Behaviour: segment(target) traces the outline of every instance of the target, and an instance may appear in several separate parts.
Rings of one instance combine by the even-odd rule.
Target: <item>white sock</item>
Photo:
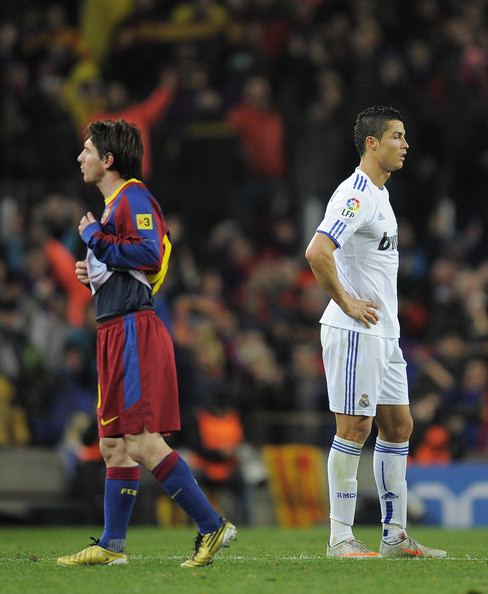
[[[330,506],[330,515],[331,521],[329,542],[332,547],[340,542],[353,538],[352,528],[354,521],[357,493],[357,472],[362,448],[361,444],[340,438],[335,436],[328,456],[328,475]]]
[[[406,537],[407,505],[407,494],[406,471],[409,442],[399,443],[386,442],[377,438],[374,451],[373,462],[374,475],[377,487],[381,508],[383,532],[382,537],[385,542],[393,544],[402,540]]]

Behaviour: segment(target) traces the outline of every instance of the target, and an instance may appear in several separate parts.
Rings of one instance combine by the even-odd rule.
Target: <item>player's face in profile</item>
[[[405,139],[405,130],[402,122],[397,120],[391,120],[387,129],[383,134],[379,142],[378,158],[381,166],[387,171],[391,172],[402,168],[404,163],[407,151],[409,146]]]
[[[97,184],[100,181],[105,173],[104,160],[100,158],[99,154],[90,137],[84,142],[84,147],[77,160],[80,164],[80,168],[83,174],[85,183]]]

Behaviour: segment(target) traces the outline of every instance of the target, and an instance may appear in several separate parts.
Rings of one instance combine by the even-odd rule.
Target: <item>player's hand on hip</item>
[[[76,263],[75,270],[78,280],[84,284],[89,284],[89,281],[87,269],[87,264],[86,260],[82,261],[77,261]]]
[[[90,224],[94,222],[96,222],[96,220],[93,214],[89,210],[81,219],[78,228],[79,234],[82,238],[82,234],[85,228]]]
[[[376,303],[370,300],[363,300],[353,299],[344,311],[346,314],[364,324],[368,329],[379,321],[379,316],[377,312],[378,306]]]

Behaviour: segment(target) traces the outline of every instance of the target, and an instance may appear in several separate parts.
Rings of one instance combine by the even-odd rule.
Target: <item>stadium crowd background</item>
[[[95,326],[90,293],[75,279],[74,262],[85,254],[76,229],[82,214],[90,209],[99,218],[103,205],[97,190],[83,185],[76,158],[81,149],[84,125],[93,118],[124,116],[140,126],[146,139],[145,182],[162,204],[175,243],[169,274],[157,300],[158,312],[169,325],[175,342],[183,422],[182,443],[189,437],[196,407],[233,407],[241,418],[245,440],[254,445],[300,441],[326,446],[333,431],[321,361],[318,320],[326,302],[304,259],[304,248],[321,219],[331,193],[359,162],[351,136],[356,112],[373,103],[394,104],[404,115],[410,148],[404,169],[388,182],[399,225],[400,263],[399,286],[402,345],[408,364],[415,429],[411,443],[411,457],[419,463],[488,457],[488,251],[487,247],[488,103],[488,3],[483,0],[412,0],[398,4],[389,0],[168,0],[2,1],[0,9],[1,143],[0,178],[0,444],[76,448],[85,443],[96,405]]]

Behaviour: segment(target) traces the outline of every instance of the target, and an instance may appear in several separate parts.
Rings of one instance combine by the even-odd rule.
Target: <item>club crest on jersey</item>
[[[102,216],[100,221],[103,225],[106,222],[110,214],[112,206],[109,206],[105,208],[102,214]]]
[[[369,399],[367,394],[362,394],[359,401],[359,406],[363,408],[367,408],[369,405]]]
[[[356,198],[352,197],[354,198],[349,198],[346,203],[346,206],[341,213],[343,217],[345,217],[351,219],[354,217],[354,213],[360,208],[360,201]]]
[[[152,230],[153,228],[153,221],[152,214],[148,213],[149,214],[137,214],[136,216],[136,220],[137,228],[139,229],[148,230]]]

